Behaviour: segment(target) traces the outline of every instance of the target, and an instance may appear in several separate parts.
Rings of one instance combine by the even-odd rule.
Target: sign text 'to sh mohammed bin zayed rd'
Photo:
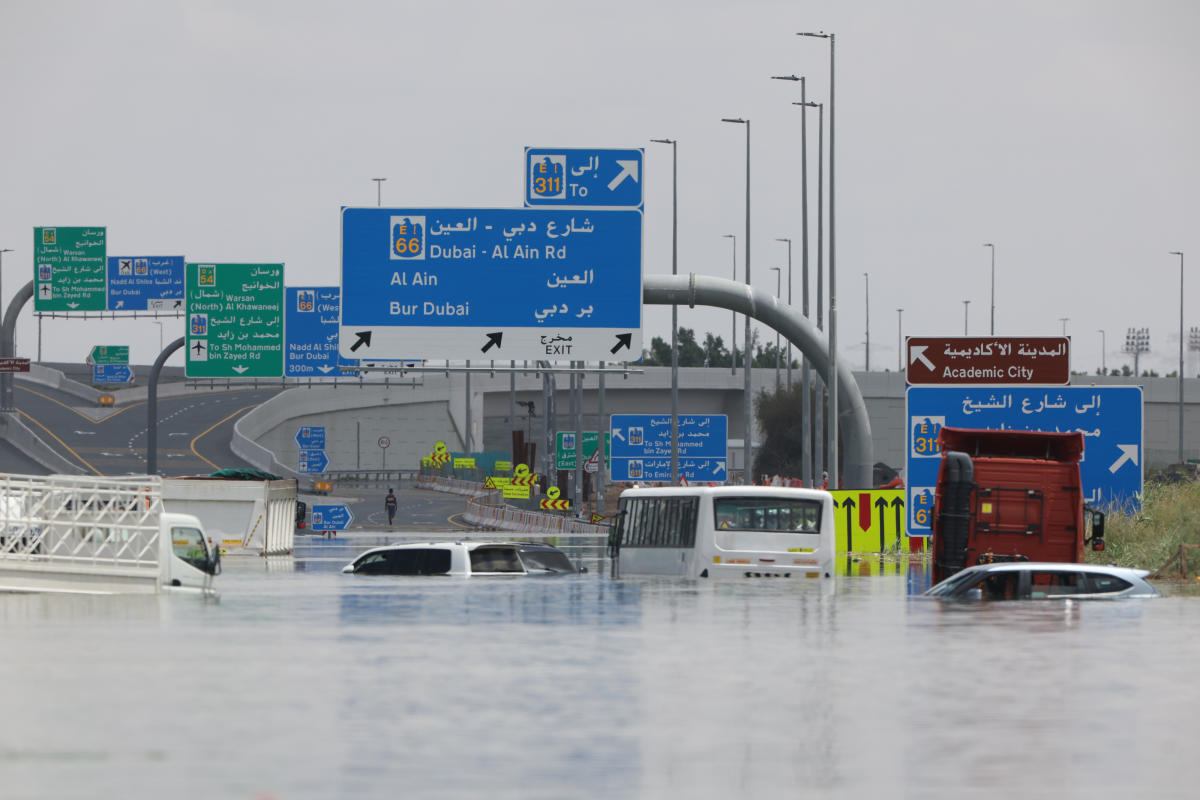
[[[281,377],[283,373],[283,293],[283,264],[190,264],[186,264],[187,346],[186,377]]]

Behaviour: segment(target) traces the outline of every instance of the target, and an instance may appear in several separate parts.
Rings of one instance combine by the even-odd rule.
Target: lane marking
[[[190,447],[191,452],[203,461],[211,466],[217,471],[222,468],[196,451],[196,443],[203,437],[216,428],[238,415],[250,409],[257,407],[258,404],[245,406],[232,413],[214,424],[191,440]]]
[[[97,469],[68,445],[52,431],[36,419],[24,411],[18,410],[19,414],[32,422],[44,431],[70,453],[80,462],[97,475],[104,475]]]

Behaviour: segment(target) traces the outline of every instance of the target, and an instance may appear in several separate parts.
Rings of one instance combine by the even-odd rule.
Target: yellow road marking
[[[133,408],[144,405],[144,401],[132,404],[115,411],[101,418],[95,419],[60,401],[43,393],[22,386],[16,385],[14,388],[33,394],[57,405],[91,422],[96,423],[104,422]]]
[[[39,421],[24,411],[18,411],[21,415],[32,422],[44,431],[83,464],[98,476],[103,474],[81,456],[48,428]]]
[[[217,471],[222,468],[199,453],[196,449],[196,444],[200,439],[219,426],[236,416],[251,408],[255,408],[258,404],[246,406],[232,413],[214,424],[191,440],[190,445],[191,452],[203,461],[211,466]]]

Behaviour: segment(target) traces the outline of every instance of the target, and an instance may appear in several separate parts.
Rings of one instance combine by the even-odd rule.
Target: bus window
[[[714,517],[718,530],[760,530],[785,532],[816,533],[820,531],[820,501],[806,499],[763,497],[714,497]]]

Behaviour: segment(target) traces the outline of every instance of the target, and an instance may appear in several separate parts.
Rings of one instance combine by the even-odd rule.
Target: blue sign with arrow
[[[294,438],[298,447],[302,449],[324,449],[326,440],[326,430],[325,426],[300,426],[297,431]]]
[[[358,364],[357,359],[344,359],[338,353],[338,328],[340,309],[340,288],[335,286],[321,287],[285,287],[285,343],[284,377],[342,377],[354,375]]]
[[[642,211],[613,209],[547,209],[345,208],[342,212],[342,283],[339,352],[346,358],[373,359],[381,358],[597,360],[615,361],[630,358],[641,351]]]
[[[311,449],[307,448],[298,450],[298,472],[305,474],[321,474],[327,471],[329,462],[327,455],[324,449]]]
[[[132,382],[133,372],[129,364],[94,364],[93,369],[93,383],[100,384],[119,384]]]
[[[551,148],[525,148],[525,206],[612,207],[641,208],[643,204],[642,168],[644,151],[639,149]]]
[[[184,256],[109,256],[107,260],[107,310],[129,310],[174,311],[181,315],[185,312]]]
[[[311,526],[312,530],[331,531],[344,531],[353,523],[354,517],[348,506],[341,504],[336,505],[313,505],[311,516]]]
[[[996,430],[1030,430],[1083,433],[1084,453],[1080,466],[1084,500],[1089,505],[1134,510],[1141,506],[1143,478],[1142,462],[1143,434],[1142,388],[1137,386],[1072,386],[1054,387],[996,386],[942,386],[934,387],[910,387],[907,392],[906,437],[909,535],[929,535],[933,501],[941,455],[936,442],[942,426]]]
[[[610,425],[611,446],[610,455],[611,480],[618,481],[670,482],[671,478],[671,414],[612,414]],[[689,481],[722,482],[727,480],[727,419],[726,415],[679,414],[678,431],[679,473]]]

